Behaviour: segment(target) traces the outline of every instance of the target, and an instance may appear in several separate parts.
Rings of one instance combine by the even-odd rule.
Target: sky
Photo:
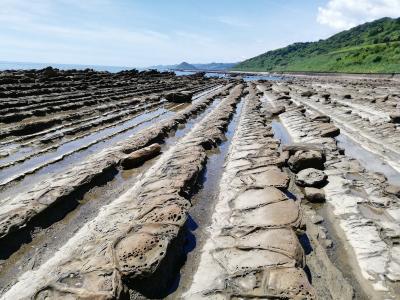
[[[192,0],[0,0],[0,61],[8,61],[141,67],[163,64],[173,64],[185,61],[193,63],[226,62],[238,62],[270,50],[282,47],[294,42],[315,41],[365,22],[387,16],[392,17],[400,17],[400,0]]]

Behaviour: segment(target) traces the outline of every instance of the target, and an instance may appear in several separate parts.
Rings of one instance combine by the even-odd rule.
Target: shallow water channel
[[[101,183],[97,186],[91,186],[89,191],[84,191],[77,199],[57,210],[57,217],[52,224],[48,224],[44,228],[35,230],[32,236],[24,236],[25,241],[21,240],[21,245],[16,244],[13,248],[16,251],[9,256],[9,253],[2,253],[0,259],[6,259],[0,266],[0,287],[5,289],[14,282],[19,275],[30,269],[34,269],[36,265],[40,265],[48,259],[82,227],[87,222],[93,219],[98,213],[101,208],[114,200],[134,185],[137,180],[158,160],[159,156],[148,161],[138,168],[127,170],[120,169],[112,171],[105,175]],[[175,131],[171,132],[162,145],[162,152],[166,151],[175,144],[220,103],[221,99],[216,98],[204,111],[190,118]],[[0,295],[3,291],[0,288]]]
[[[186,261],[172,286],[171,286],[169,294],[165,299],[178,299],[190,286],[194,275],[197,269],[201,254],[201,251],[208,237],[207,226],[211,225],[211,217],[217,200],[219,195],[219,185],[224,169],[224,163],[229,151],[233,136],[237,127],[244,100],[242,99],[238,105],[232,119],[229,124],[225,135],[225,139],[218,147],[207,152],[207,164],[199,179],[199,186],[196,192],[191,199],[192,205],[189,211],[189,217],[186,225],[187,229],[185,248]]]
[[[344,134],[341,134],[335,138],[338,142],[338,146],[344,149],[346,156],[351,157],[358,160],[362,166],[366,169],[370,171],[377,172],[384,174],[390,183],[400,185],[400,173],[393,168],[389,165],[384,162],[381,157],[367,150],[348,136]]]

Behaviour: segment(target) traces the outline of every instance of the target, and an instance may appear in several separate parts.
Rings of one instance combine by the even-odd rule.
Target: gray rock
[[[168,101],[178,103],[188,103],[192,101],[193,92],[188,92],[184,91],[182,92],[174,92],[166,94],[165,97]]]
[[[301,96],[304,97],[310,97],[316,94],[314,91],[308,90],[309,91],[305,91],[301,93]]]
[[[310,187],[305,187],[304,190],[305,195],[306,199],[310,201],[311,202],[325,202],[325,194],[323,190],[321,189]]]
[[[325,99],[326,100],[327,100],[332,96],[328,93],[325,93],[321,94],[321,97]]]
[[[276,100],[287,100],[291,99],[291,97],[287,95],[283,95],[279,96]]]
[[[282,152],[288,151],[290,155],[292,155],[298,151],[317,151],[322,153],[324,152],[324,148],[322,144],[310,143],[293,143],[289,145],[282,145]]]
[[[400,123],[400,113],[394,113],[390,114],[390,116],[391,122],[396,123]]]
[[[311,117],[312,122],[313,121],[317,121],[325,123],[329,123],[331,119],[330,118],[329,116],[323,115],[318,115]]]
[[[309,150],[311,151],[301,151],[303,150],[295,152],[295,154],[290,157],[288,161],[288,164],[291,170],[296,173],[300,171],[308,168],[323,169],[324,167],[325,157],[321,151]]]
[[[270,111],[271,114],[274,115],[278,115],[284,112],[285,112],[285,106],[277,106],[273,108]]]
[[[389,185],[385,188],[385,192],[388,194],[394,195],[400,198],[400,186],[393,185]]]
[[[322,185],[326,182],[327,176],[323,171],[312,168],[308,168],[299,172],[296,176],[296,184],[300,186],[309,187],[318,187]]]

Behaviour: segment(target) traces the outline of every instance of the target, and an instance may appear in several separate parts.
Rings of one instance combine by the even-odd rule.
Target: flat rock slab
[[[63,298],[76,299],[119,299],[127,296],[127,285],[155,274],[167,257],[172,246],[178,243],[181,230],[186,221],[190,202],[180,195],[191,190],[206,162],[206,150],[202,145],[205,140],[214,142],[222,135],[236,104],[240,99],[243,86],[239,84],[231,90],[230,95],[223,99],[215,109],[211,112],[174,146],[164,153],[160,158],[131,188],[109,204],[103,207],[95,218],[88,222],[47,261],[36,269],[23,274],[18,282],[3,295],[2,299],[50,298],[55,299]],[[158,275],[153,281],[153,285],[161,285],[168,277]],[[129,291],[137,297],[141,296],[139,291],[133,289]]]
[[[282,189],[287,189],[290,180],[288,174],[278,169],[272,169],[257,173],[245,175],[240,176],[239,178],[244,184],[249,185],[259,186],[266,187],[270,186]]]
[[[220,185],[219,195],[208,231],[210,236],[207,240],[202,250],[199,265],[189,288],[183,295],[182,299],[207,299],[211,300],[222,299],[316,299],[315,291],[311,286],[302,268],[305,264],[304,252],[294,231],[301,225],[302,213],[298,203],[288,198],[284,192],[289,180],[280,168],[282,164],[276,143],[264,137],[271,132],[271,128],[265,125],[265,115],[260,111],[261,104],[253,88],[249,88],[249,95],[246,96],[239,123],[232,141]],[[272,143],[274,147],[268,147]]]
[[[263,206],[275,203],[286,200],[287,198],[285,194],[276,188],[272,187],[267,187],[265,188],[249,188],[242,192],[238,194],[236,198],[232,200],[232,204],[235,210],[244,211],[249,210]]]

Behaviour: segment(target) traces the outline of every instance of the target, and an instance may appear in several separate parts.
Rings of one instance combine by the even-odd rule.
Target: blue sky
[[[385,16],[400,17],[400,0],[219,0],[0,0],[0,60],[19,61],[108,65],[140,67],[158,64],[171,64],[186,61],[195,63],[239,61],[297,41],[314,41],[364,22]]]

